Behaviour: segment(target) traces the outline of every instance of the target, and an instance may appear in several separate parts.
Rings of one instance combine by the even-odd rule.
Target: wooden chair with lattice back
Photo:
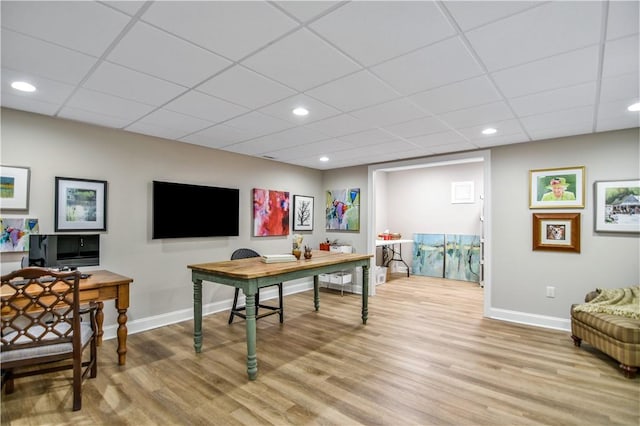
[[[73,369],[73,411],[81,410],[82,381],[88,376],[94,379],[97,375],[97,327],[95,319],[95,305],[81,310],[79,295],[79,272],[57,272],[38,267],[29,267],[1,276],[1,352],[2,386],[7,394],[14,392],[14,380],[23,377],[69,369]],[[81,320],[81,316],[88,313],[88,321]],[[89,357],[82,355],[89,347]]]
[[[284,312],[283,307],[283,293],[282,282],[261,288],[266,288],[274,286],[278,286],[278,297],[279,301],[278,306],[267,305],[260,303],[260,288],[255,296],[256,315],[256,319],[275,314],[279,314],[279,322],[283,324],[283,316]],[[246,310],[246,306],[239,307],[237,306],[239,293],[240,289],[236,287],[233,302],[228,322],[230,325],[233,321],[235,315],[236,316],[246,319],[246,315],[242,312]],[[261,257],[256,251],[246,248],[241,248],[234,251],[231,256],[231,260],[257,257]],[[259,309],[264,309],[268,312],[259,313]]]

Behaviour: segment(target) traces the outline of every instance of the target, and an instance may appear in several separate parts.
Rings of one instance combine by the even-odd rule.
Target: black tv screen
[[[66,267],[70,267],[74,268],[86,266],[97,266],[100,262],[100,234],[66,234],[62,235],[46,234],[31,234],[29,245],[29,265],[52,268]]]
[[[202,237],[239,236],[239,190],[237,189],[187,184],[171,182],[153,181],[152,224],[152,239]]]

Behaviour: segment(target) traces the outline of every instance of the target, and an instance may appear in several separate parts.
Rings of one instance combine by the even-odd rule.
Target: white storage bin
[[[351,283],[352,279],[352,274],[347,272],[339,272],[337,273],[329,274],[330,276],[329,278],[331,283],[343,285],[346,284]]]
[[[375,272],[375,281],[376,285],[382,284],[386,282],[387,274],[387,267],[379,266],[377,266]]]

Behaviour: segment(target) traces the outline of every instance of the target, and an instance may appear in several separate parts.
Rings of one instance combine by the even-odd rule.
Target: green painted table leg
[[[196,353],[200,353],[202,346],[202,280],[198,279],[193,280],[193,292],[194,314],[194,347]]]
[[[256,317],[255,294],[247,294],[245,302],[246,310],[246,328],[247,350],[247,369],[249,380],[256,380],[258,369],[257,365],[256,344]]]
[[[314,275],[314,306],[316,311],[319,311],[320,302],[319,299],[319,279],[318,275]]]
[[[363,324],[366,324],[368,317],[368,302],[369,280],[369,266],[362,266],[363,276],[362,299],[362,318]]]

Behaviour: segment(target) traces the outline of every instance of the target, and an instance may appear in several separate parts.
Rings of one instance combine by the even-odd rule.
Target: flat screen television
[[[197,185],[171,182],[153,181],[152,224],[152,239],[203,237],[239,236],[239,189]]]
[[[67,234],[63,235],[45,234],[31,234],[29,237],[29,266],[38,266],[52,268],[59,268],[66,267],[73,268],[99,265],[100,261],[100,234]]]

